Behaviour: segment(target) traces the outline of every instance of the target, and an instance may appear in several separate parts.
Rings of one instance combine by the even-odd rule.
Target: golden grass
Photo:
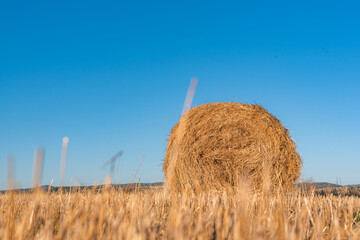
[[[204,193],[196,196],[187,194],[179,195],[166,195],[162,188],[127,192],[110,188],[100,190],[92,189],[69,192],[45,192],[39,190],[27,193],[19,192],[9,192],[0,195],[0,239],[360,239],[360,198],[352,197],[318,196],[314,192],[304,193],[298,191],[286,194],[256,195],[244,192],[233,195]]]

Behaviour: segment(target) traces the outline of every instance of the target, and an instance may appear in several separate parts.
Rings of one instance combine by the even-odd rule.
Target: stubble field
[[[0,195],[0,239],[360,239],[360,198],[351,196],[318,195],[312,190],[306,192],[298,190],[288,193],[268,194],[264,193],[255,195],[249,192],[239,191],[235,194],[213,194],[193,195],[185,193],[177,195],[168,195],[161,187],[142,189],[135,189],[128,191],[110,187],[104,188],[74,189],[70,191],[44,191],[39,189],[31,192],[7,192]]]

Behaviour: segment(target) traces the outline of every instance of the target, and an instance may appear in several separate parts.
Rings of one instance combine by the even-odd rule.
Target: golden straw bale
[[[298,178],[300,174],[302,163],[300,156],[296,151],[296,146],[287,129],[283,127],[280,121],[261,106],[231,102],[227,103],[218,102],[198,106],[187,112],[173,128],[170,135],[163,167],[166,185],[170,192],[179,192],[188,191],[196,193],[213,191],[218,192],[228,190],[234,191],[245,183],[254,191],[261,191],[265,189],[274,190],[279,187],[283,189],[290,189]]]

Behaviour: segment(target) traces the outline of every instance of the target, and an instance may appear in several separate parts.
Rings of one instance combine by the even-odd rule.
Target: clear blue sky
[[[144,155],[144,160],[138,174],[142,182],[163,181],[162,165],[167,137],[173,125],[178,121],[190,79],[195,75],[200,79],[193,105],[222,101],[237,101],[262,104],[289,128],[304,162],[303,177],[321,181],[335,182],[338,177],[343,184],[360,183],[360,109],[360,14],[358,1],[236,1],[232,2],[188,1],[113,1],[8,1],[0,4],[0,190],[7,186],[6,158],[8,154],[14,154],[16,162],[16,181],[23,188],[31,185],[34,148],[42,145],[46,150],[42,184],[49,184],[52,178],[58,186],[62,137],[69,136],[69,142],[66,184],[103,182],[108,171],[101,169],[102,164],[120,150],[124,151],[119,170],[120,182],[127,183]]]

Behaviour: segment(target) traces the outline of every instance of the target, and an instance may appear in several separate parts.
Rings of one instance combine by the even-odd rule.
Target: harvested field
[[[315,195],[313,191],[305,193],[298,191],[287,194],[260,195],[243,192],[236,195],[229,195],[225,193],[220,195],[206,193],[197,195],[185,194],[173,195],[166,195],[162,188],[151,189],[128,192],[110,188],[98,189],[94,188],[68,192],[46,192],[42,191],[22,192],[8,192],[0,195],[0,239],[7,239],[360,239],[360,198],[355,197],[325,196]]]
[[[184,192],[188,191],[197,193],[210,191],[221,192],[225,190],[234,192],[245,183],[250,189],[258,191],[274,191],[278,188],[285,190],[292,188],[300,174],[302,163],[294,142],[291,138],[287,129],[283,127],[280,121],[259,105],[253,105],[229,102],[231,103],[214,103],[197,106],[184,115],[171,131],[163,167],[168,188],[172,192]]]

